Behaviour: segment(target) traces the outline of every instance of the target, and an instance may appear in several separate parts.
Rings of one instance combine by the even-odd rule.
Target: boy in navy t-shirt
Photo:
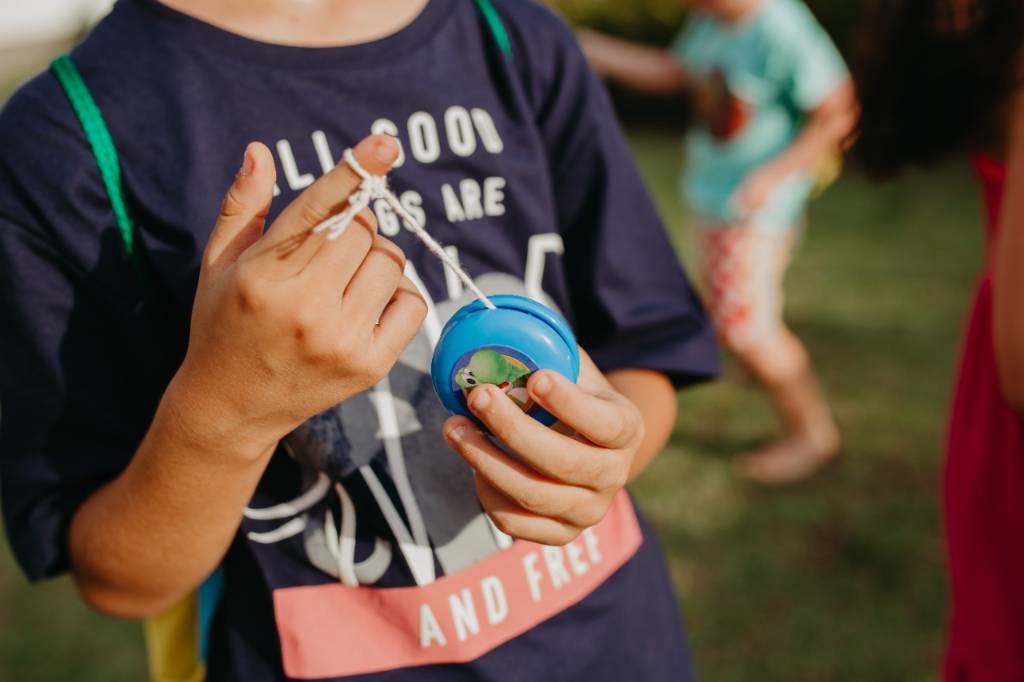
[[[4,407],[0,451],[4,519],[15,554],[33,580],[70,570],[85,600],[101,611],[134,618],[165,612],[219,567],[220,595],[202,622],[206,669],[157,649],[165,673],[222,680],[686,680],[692,674],[676,609],[660,552],[622,487],[661,448],[675,421],[673,386],[704,379],[717,369],[713,335],[648,200],[606,99],[566,28],[544,9],[523,1],[373,0],[317,4],[123,0],[72,55],[117,142],[127,199],[149,274],[143,279],[122,254],[114,214],[81,127],[53,74],[41,75],[12,97],[0,118],[0,379]],[[446,417],[429,383],[429,353],[445,320],[471,297],[380,201],[335,243],[310,230],[318,221],[342,209],[358,178],[338,157],[348,145],[371,173],[388,172],[402,205],[422,221],[487,293],[528,294],[562,311],[588,353],[578,387],[546,371],[530,378],[529,395],[561,419],[561,426],[543,429],[499,391],[475,390],[470,406],[505,445],[499,449],[468,420]],[[197,614],[174,610],[187,623]]]

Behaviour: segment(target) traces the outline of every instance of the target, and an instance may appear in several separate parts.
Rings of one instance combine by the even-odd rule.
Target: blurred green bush
[[[685,0],[546,0],[572,24],[588,26],[624,37],[656,44],[668,44],[684,20],[689,2]],[[805,0],[811,9],[843,49],[848,49],[865,0]]]

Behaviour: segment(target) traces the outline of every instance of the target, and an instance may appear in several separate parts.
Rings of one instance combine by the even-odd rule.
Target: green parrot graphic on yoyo
[[[551,309],[536,300],[517,295],[497,294],[486,300],[480,299],[463,306],[447,321],[437,341],[431,363],[431,376],[434,389],[445,408],[451,413],[471,418],[486,431],[486,427],[468,407],[468,395],[481,385],[489,384],[497,386],[530,417],[549,427],[557,422],[556,417],[531,398],[526,387],[530,375],[539,370],[554,371],[574,382],[578,379],[580,366],[579,347],[568,323]]]
[[[533,402],[529,396],[526,386],[532,370],[520,360],[490,348],[478,349],[471,355],[466,365],[457,370],[454,379],[456,383],[467,397],[472,390],[483,384],[495,385],[503,391],[525,412],[532,407]]]

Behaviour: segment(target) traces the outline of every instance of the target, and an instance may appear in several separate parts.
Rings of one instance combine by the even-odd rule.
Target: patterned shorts
[[[705,300],[720,336],[731,347],[740,348],[770,339],[782,329],[783,290],[782,285],[799,229],[765,230],[749,225],[704,224],[698,226],[697,235]]]

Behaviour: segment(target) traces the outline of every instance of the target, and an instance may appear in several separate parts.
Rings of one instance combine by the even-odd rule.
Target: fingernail
[[[466,430],[465,426],[460,425],[448,431],[446,435],[448,440],[454,443],[458,443],[463,441]]]
[[[534,381],[532,385],[532,390],[534,394],[540,397],[546,396],[550,391],[552,387],[552,383],[549,377],[544,374],[540,374]]]
[[[491,401],[488,389],[478,388],[471,393],[471,406],[474,411],[481,411],[487,408]]]
[[[251,149],[251,145],[246,147],[243,158],[243,163],[238,173],[238,175],[243,177],[251,174],[255,166],[255,158]]]
[[[374,152],[376,158],[381,164],[389,165],[395,161],[397,157],[397,141],[391,137],[379,141],[376,145]]]

